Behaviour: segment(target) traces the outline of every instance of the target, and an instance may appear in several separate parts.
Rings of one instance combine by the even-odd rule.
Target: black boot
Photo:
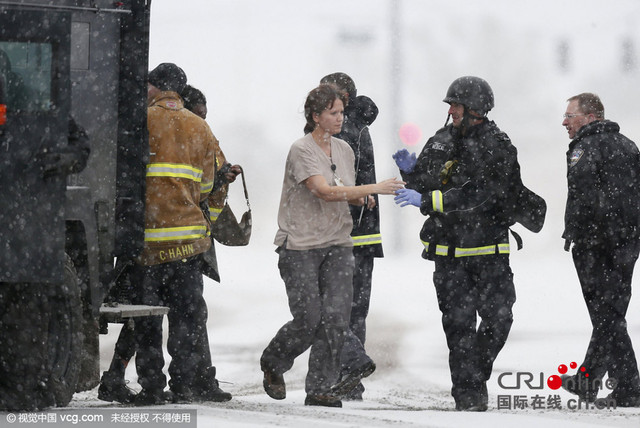
[[[342,403],[340,399],[334,395],[330,394],[308,394],[305,399],[304,406],[314,406],[335,407],[342,408]]]
[[[372,374],[376,369],[376,364],[372,361],[371,361],[343,375],[336,384],[331,387],[330,392],[334,395],[340,397],[347,395],[360,384],[361,379],[365,378]]]
[[[98,390],[98,398],[104,401],[111,402],[115,401],[124,404],[130,404],[134,402],[136,394],[133,390],[126,386],[126,384],[123,374],[122,376],[110,371],[105,371],[102,376]]]
[[[204,374],[198,377],[194,383],[192,390],[194,396],[194,400],[197,401],[225,402],[232,399],[232,395],[229,393],[224,391],[219,387],[219,383],[216,377],[216,368],[212,366],[207,368]]]
[[[133,404],[136,406],[140,406],[161,405],[165,404],[170,400],[167,400],[167,394],[161,389],[152,390],[143,388],[136,396]]]
[[[562,388],[569,392],[578,396],[579,398],[588,402],[595,402],[599,391],[594,382],[591,381],[583,375],[578,374],[574,375],[564,375],[561,377],[562,381]]]

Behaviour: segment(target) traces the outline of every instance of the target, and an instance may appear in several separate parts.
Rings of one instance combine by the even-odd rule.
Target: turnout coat
[[[213,188],[215,171],[214,164],[215,138],[206,122],[183,107],[183,101],[176,92],[162,92],[149,102],[148,119],[150,158],[146,176],[145,247],[139,258],[141,264],[150,265],[180,260],[205,252],[211,245],[209,221],[201,209],[200,203],[206,200]]]

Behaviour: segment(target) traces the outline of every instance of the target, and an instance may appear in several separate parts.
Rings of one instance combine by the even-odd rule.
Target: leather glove
[[[402,149],[393,154],[392,156],[400,170],[410,174],[413,170],[417,161],[415,153],[409,153],[407,149]]]
[[[421,206],[422,195],[418,192],[416,190],[403,188],[405,189],[400,189],[396,192],[396,196],[394,197],[395,203],[403,207],[407,205],[413,205],[417,207]]]
[[[227,179],[228,183],[233,183],[238,175],[242,173],[242,168],[238,165],[232,165],[228,170],[225,175],[226,179]]]

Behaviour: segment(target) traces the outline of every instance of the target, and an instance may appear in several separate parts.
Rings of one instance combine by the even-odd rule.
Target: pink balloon
[[[416,124],[410,123],[404,123],[400,128],[398,132],[400,138],[403,143],[409,146],[413,146],[417,144],[421,139],[422,134],[420,128]]]

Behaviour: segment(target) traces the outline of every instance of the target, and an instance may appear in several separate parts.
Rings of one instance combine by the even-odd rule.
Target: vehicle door
[[[71,19],[69,12],[43,11],[4,6],[0,2],[0,81],[2,101],[0,109],[0,226],[0,282],[57,282],[63,279],[64,246],[65,240],[64,211],[66,179],[63,175],[46,174],[43,168],[48,156],[67,145],[70,102],[69,64]]]

